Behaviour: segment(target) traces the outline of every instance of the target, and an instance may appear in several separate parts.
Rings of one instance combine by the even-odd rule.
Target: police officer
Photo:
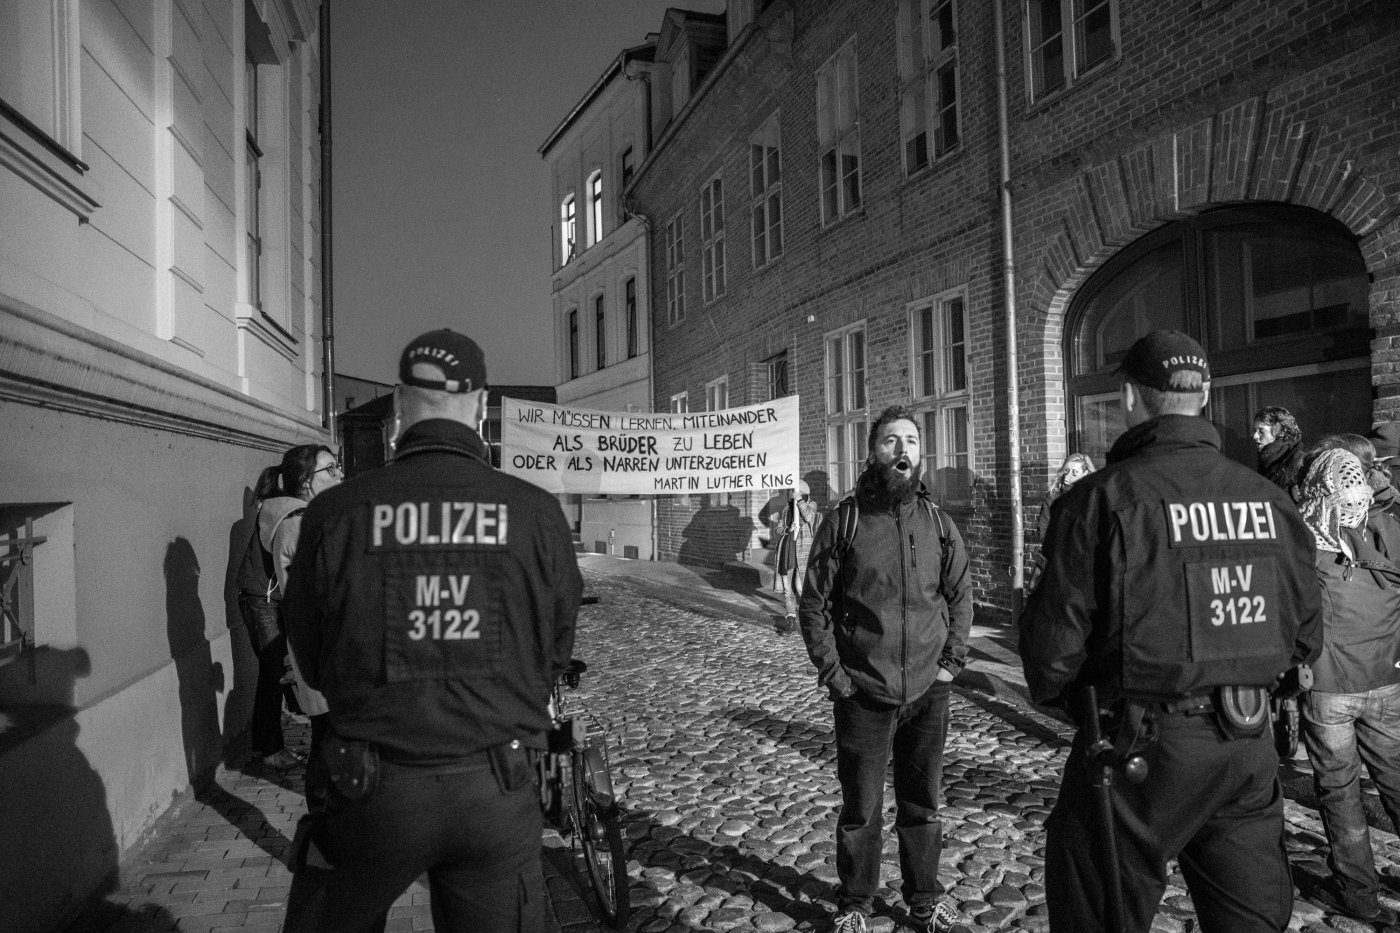
[[[405,347],[394,401],[401,430],[392,464],[348,480],[308,505],[284,603],[291,642],[309,683],[324,692],[331,710],[326,752],[334,788],[326,815],[312,833],[315,857],[331,864],[320,930],[349,933],[380,928],[384,911],[424,872],[429,873],[434,929],[470,933],[541,929],[543,886],[540,851],[542,825],[534,757],[546,744],[551,686],[570,658],[582,581],[558,501],[535,486],[493,470],[479,431],[487,410],[486,369],[482,351],[471,339],[446,329],[424,334]]]
[[[1253,471],[1222,456],[1218,431],[1200,414],[1209,397],[1209,366],[1204,349],[1183,332],[1156,330],[1132,344],[1119,370],[1121,406],[1128,428],[1108,452],[1106,468],[1082,479],[1054,504],[1045,546],[1046,570],[1021,619],[1020,650],[1033,700],[1070,708],[1080,720],[1056,805],[1047,821],[1046,892],[1052,931],[1114,929],[1148,931],[1164,889],[1167,860],[1177,857],[1203,930],[1216,933],[1281,931],[1291,915],[1292,887],[1285,854],[1278,760],[1269,730],[1265,689],[1290,666],[1316,658],[1321,642],[1319,594],[1312,571],[1314,541],[1287,494]],[[1086,686],[1097,689],[1093,708],[1083,701]]]

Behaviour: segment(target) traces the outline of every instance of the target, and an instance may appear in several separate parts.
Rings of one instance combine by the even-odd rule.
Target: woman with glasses
[[[274,599],[279,600],[286,587],[288,569],[296,549],[302,514],[307,503],[319,493],[340,483],[343,474],[336,456],[329,448],[319,445],[301,445],[287,450],[280,465],[263,473],[275,472],[274,482],[280,494],[263,500],[258,519],[260,542],[270,555],[275,575]],[[318,750],[328,708],[322,695],[305,684],[296,669],[296,657],[290,656],[298,705],[312,722],[311,759],[307,773],[308,806],[315,806],[320,794]],[[284,758],[294,754],[284,749]]]

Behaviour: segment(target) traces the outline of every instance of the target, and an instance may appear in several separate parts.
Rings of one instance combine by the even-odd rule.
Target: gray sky
[[[659,29],[667,6],[719,12],[724,0],[332,0],[333,250],[336,369],[342,374],[385,382],[395,382],[398,351],[417,333],[447,325],[474,337],[486,351],[490,379],[495,384],[553,384],[554,378],[550,315],[549,178],[537,148],[620,51]]]

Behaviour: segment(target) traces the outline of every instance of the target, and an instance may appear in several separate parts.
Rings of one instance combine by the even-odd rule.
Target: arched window
[[[1253,413],[1267,404],[1286,407],[1296,416],[1306,442],[1328,432],[1367,432],[1371,422],[1367,272],[1354,236],[1334,219],[1315,211],[1281,205],[1214,210],[1151,233],[1118,254],[1084,284],[1072,302],[1067,319],[1065,352],[1071,451],[1088,453],[1099,463],[1123,428],[1115,371],[1133,340],[1154,329],[1171,328],[1188,332],[1205,346],[1211,361],[1212,391],[1207,415],[1221,431],[1226,454],[1253,467],[1256,450],[1250,438]]]

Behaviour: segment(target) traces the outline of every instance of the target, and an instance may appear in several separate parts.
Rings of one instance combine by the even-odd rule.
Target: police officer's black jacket
[[[1021,618],[1020,649],[1032,698],[1041,703],[1067,703],[1075,687],[1094,684],[1102,694],[1168,701],[1207,693],[1217,685],[1266,685],[1291,665],[1316,658],[1321,644],[1320,598],[1313,567],[1314,539],[1288,495],[1255,472],[1222,456],[1217,430],[1202,417],[1166,415],[1129,429],[1113,444],[1106,468],[1083,478],[1054,503],[1044,548],[1046,569]]]
[[[326,695],[335,732],[345,739],[373,741],[389,759],[441,764],[514,739],[542,748],[550,724],[546,706],[554,678],[569,662],[582,585],[565,518],[556,499],[535,486],[492,469],[479,435],[457,422],[431,418],[411,426],[401,438],[394,463],[349,480],[317,496],[307,508],[284,602],[290,641],[307,681]]]

